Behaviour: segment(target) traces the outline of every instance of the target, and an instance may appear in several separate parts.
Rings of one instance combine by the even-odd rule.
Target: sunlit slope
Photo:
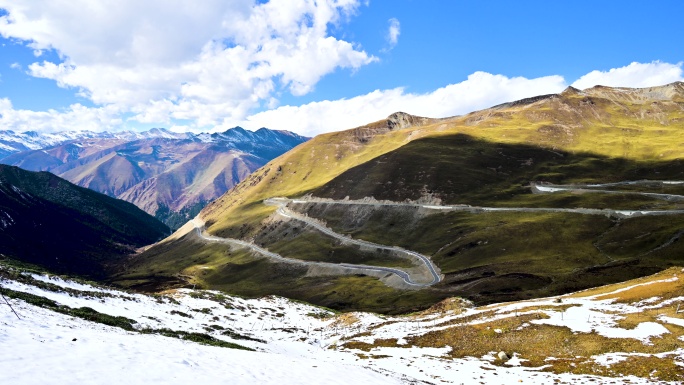
[[[648,277],[559,296],[476,307],[462,298],[448,298],[421,312],[391,316],[363,312],[338,313],[276,296],[247,299],[211,291],[184,289],[149,295],[121,291],[62,276],[48,275],[35,266],[16,265],[0,258],[0,287],[6,311],[0,311],[0,333],[4,345],[13,349],[0,349],[0,367],[4,383],[23,384],[29,377],[33,383],[70,383],[77,362],[80,376],[98,377],[115,362],[141,375],[130,376],[126,384],[212,383],[230,373],[231,379],[244,377],[252,383],[287,384],[309,383],[314,375],[318,383],[329,384],[337,380],[378,385],[385,379],[398,379],[397,383],[446,384],[681,384],[684,379],[684,309],[684,270],[677,266]],[[376,378],[360,377],[362,367],[378,372]],[[64,355],[64,336],[77,336],[67,342],[70,354]],[[17,361],[33,366],[14,370]],[[264,361],[282,363],[280,367],[268,367]]]
[[[425,119],[396,114],[385,120],[347,131],[321,135],[274,160],[255,172],[246,180],[207,207],[200,215],[209,222],[212,233],[234,236],[245,235],[236,230],[244,223],[255,224],[273,211],[255,206],[264,199],[275,196],[299,196],[321,186],[347,170],[398,148],[416,139],[461,133],[492,142],[535,145],[551,150],[592,153],[598,155],[643,161],[654,160],[664,161],[683,158],[684,148],[684,83],[679,82],[659,87],[636,89],[596,87],[583,91],[570,88],[558,95],[547,95],[505,104],[459,117],[437,120]]]
[[[262,207],[261,200],[275,196],[296,196],[319,187],[345,170],[365,162],[381,154],[394,150],[411,140],[411,131],[400,129],[411,124],[428,125],[436,120],[416,117],[401,113],[397,113],[384,120],[350,130],[320,135],[270,162],[221,197],[210,204],[200,214],[206,220],[211,233],[238,236],[236,228],[245,223],[254,224],[273,212],[272,208]]]
[[[553,150],[534,145],[507,143],[479,139],[469,135],[459,134],[449,134],[418,139],[390,152],[347,170],[324,185],[310,192],[313,196],[340,200],[345,198],[356,199],[371,197],[381,200],[399,201],[427,199],[444,204],[461,204],[518,207],[608,207],[621,201],[620,196],[565,194],[557,194],[547,197],[532,194],[530,183],[601,183],[651,179],[670,180],[684,180],[684,163],[682,159],[665,160],[653,159],[638,160],[621,157],[611,157],[590,152],[571,152],[559,149]],[[619,208],[641,208],[639,204],[628,206],[618,204]],[[684,189],[672,184],[672,188],[684,194]],[[643,204],[653,199],[649,198],[639,202]],[[631,196],[629,200],[638,201],[637,197]],[[660,192],[664,186],[658,186]],[[560,196],[564,199],[554,199]]]

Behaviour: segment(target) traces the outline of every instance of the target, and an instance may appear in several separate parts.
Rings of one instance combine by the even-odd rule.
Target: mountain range
[[[75,161],[63,174],[87,182],[90,188],[80,187],[51,173],[0,164],[0,278],[2,341],[13,350],[0,350],[0,366],[9,383],[52,380],[71,382],[77,365],[88,378],[125,366],[135,372],[133,383],[220,378],[226,369],[196,371],[222,361],[246,383],[306,383],[314,373],[319,382],[417,383],[504,382],[547,383],[682,382],[684,323],[682,318],[684,247],[684,82],[639,89],[596,87],[514,101],[456,117],[436,119],[399,112],[365,126],[315,137],[278,156],[289,145],[260,147],[259,142],[282,143],[267,130],[191,136],[156,129],[124,138],[22,135],[36,140],[21,142],[36,147],[6,156],[26,166],[54,162],[53,172]],[[115,195],[125,190],[127,176],[173,165],[153,179],[136,199],[139,204],[192,178],[252,158],[274,158],[252,173],[238,171],[240,182],[175,231],[131,203],[94,191],[97,187]],[[155,213],[171,216],[169,207],[159,204]],[[262,358],[271,358],[265,371]]]
[[[29,132],[17,133],[10,131],[0,131],[0,163],[17,166],[30,171],[49,171],[74,183],[130,202],[175,228],[192,217],[208,202],[219,196],[269,160],[280,155],[308,139],[287,131],[276,131],[263,128],[254,132],[235,127],[224,132],[210,134],[176,133],[160,128],[155,128],[145,132],[68,132],[56,134]]]
[[[114,279],[120,285],[164,288],[171,277],[182,276],[186,284],[251,296],[278,294],[342,310],[366,310],[401,313],[418,310],[447,297],[461,296],[482,304],[558,294],[642,276],[682,263],[684,216],[684,83],[678,82],[663,86],[638,89],[598,87],[582,90],[570,87],[563,92],[511,102],[452,118],[434,119],[399,113],[361,127],[318,136],[271,161],[203,209],[198,217],[162,242],[129,259]]]

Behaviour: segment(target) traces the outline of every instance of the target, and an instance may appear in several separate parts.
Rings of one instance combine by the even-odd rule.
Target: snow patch
[[[684,319],[679,318],[675,318],[667,316],[661,316],[657,318],[660,321],[684,327]]]

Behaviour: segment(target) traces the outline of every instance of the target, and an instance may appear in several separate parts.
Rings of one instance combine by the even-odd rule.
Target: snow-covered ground
[[[621,383],[627,379],[633,384],[653,383],[651,379],[632,376],[616,378],[548,372],[542,368],[520,366],[526,360],[516,354],[503,365],[496,361],[496,350],[481,357],[452,358],[451,347],[419,347],[407,345],[405,341],[411,337],[454,327],[445,322],[463,320],[462,324],[478,324],[524,312],[532,306],[547,306],[543,311],[548,317],[533,322],[564,326],[578,333],[593,331],[611,338],[636,338],[648,345],[650,339],[669,332],[662,324],[683,326],[682,315],[663,315],[657,321],[642,322],[633,330],[621,329],[616,322],[619,314],[637,305],[613,302],[597,295],[585,297],[563,297],[564,312],[552,309],[559,301],[555,298],[467,309],[463,311],[429,312],[409,317],[393,317],[364,313],[334,314],[328,310],[274,296],[257,299],[244,299],[215,292],[183,290],[158,296],[135,294],[34,274],[33,279],[62,287],[64,291],[51,291],[32,284],[0,277],[0,287],[41,296],[72,308],[87,307],[112,316],[123,316],[137,321],[136,329],[151,328],[203,333],[256,350],[249,351],[204,345],[154,334],[143,334],[76,318],[32,305],[18,299],[8,299],[20,320],[0,297],[0,384],[246,384],[478,384]],[[372,344],[375,340],[397,338],[397,346],[378,346],[366,351],[343,346],[350,341]],[[605,366],[626,360],[630,353],[616,352],[591,358]],[[684,348],[659,354],[684,367]],[[641,302],[642,307],[654,306],[655,299]]]

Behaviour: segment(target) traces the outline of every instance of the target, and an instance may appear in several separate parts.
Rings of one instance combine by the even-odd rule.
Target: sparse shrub
[[[186,340],[206,345],[230,348],[244,350],[253,351],[255,350],[238,344],[220,340],[207,334],[203,333],[194,332],[178,331],[166,328],[160,329],[145,329],[140,331],[141,333],[148,334],[156,334],[179,339]]]
[[[188,318],[193,318],[191,315],[181,311],[175,310],[171,310],[169,313],[173,315],[177,315]]]
[[[135,320],[120,316],[113,316],[95,311],[94,309],[87,307],[83,307],[75,309],[69,309],[64,313],[90,321],[121,328],[130,331],[134,330],[133,325],[137,323]]]

